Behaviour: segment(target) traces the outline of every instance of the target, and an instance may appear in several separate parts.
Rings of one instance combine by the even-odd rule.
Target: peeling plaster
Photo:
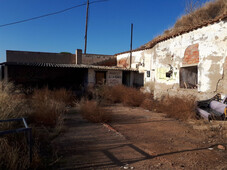
[[[153,79],[144,79],[145,83],[148,81],[155,81],[156,93],[160,93],[169,92],[173,85],[175,89],[178,84],[178,91],[186,91],[179,88],[179,71],[180,67],[184,66],[182,63],[185,51],[189,46],[198,43],[199,45],[198,49],[199,53],[198,74],[198,89],[194,91],[193,93],[196,91],[200,96],[202,92],[211,94],[216,91],[224,72],[223,66],[227,53],[227,20],[225,20],[215,23],[181,35],[161,42],[155,45],[152,49],[133,52],[134,61],[137,62],[141,61],[142,57],[145,61],[145,65],[144,68],[147,72],[148,69],[154,77]],[[172,65],[176,74],[176,78],[171,80],[167,79],[159,79],[157,76],[158,69],[162,68],[167,70],[169,68],[168,64]],[[117,56],[117,60],[129,56],[129,52],[125,54],[121,54]],[[166,84],[166,88],[164,87]]]

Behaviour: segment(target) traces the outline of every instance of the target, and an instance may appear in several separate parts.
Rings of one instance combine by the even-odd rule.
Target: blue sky
[[[173,26],[175,22],[180,16],[184,14],[185,0],[109,0],[106,2],[96,3],[90,5],[90,9],[88,31],[88,38],[87,53],[112,54],[129,50],[130,46],[130,28],[132,22],[134,25],[134,31],[133,48],[136,48],[146,43],[162,33],[165,30]],[[74,53],[76,49],[84,49],[85,16],[86,12],[86,5],[60,14],[23,23],[0,28],[0,62],[5,61],[5,51],[8,50],[34,51],[49,52],[69,52]],[[53,12],[84,3],[86,3],[86,0],[0,0],[0,25],[45,14]]]

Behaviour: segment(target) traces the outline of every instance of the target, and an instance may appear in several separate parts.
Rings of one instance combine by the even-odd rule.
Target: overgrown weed
[[[163,33],[163,35],[158,36],[149,42],[144,45],[141,46],[140,49],[147,48],[151,47],[154,43],[158,41],[158,39],[167,36],[171,36],[176,35],[183,31],[187,30],[200,25],[204,25],[204,23],[206,23],[214,19],[227,14],[227,1],[225,0],[211,0],[203,5],[202,7],[195,10],[188,14],[184,15],[178,19],[173,27],[167,30]]]
[[[72,96],[70,92],[65,90],[66,89],[54,90],[52,91],[47,88],[36,90],[34,90],[32,94],[25,95],[18,90],[12,83],[0,82],[0,120],[25,117],[27,120],[28,125],[32,128],[33,134],[33,160],[31,165],[29,161],[27,141],[25,139],[25,135],[22,133],[7,135],[0,138],[0,169],[26,169],[31,168],[35,169],[48,167],[48,163],[45,162],[46,159],[43,159],[43,155],[47,155],[49,161],[53,155],[53,151],[51,148],[50,141],[62,130],[63,116],[65,112],[66,107],[72,103]],[[23,127],[23,123],[19,122],[13,123],[0,123],[0,131],[19,128]]]
[[[140,90],[122,85],[110,86],[103,85],[99,87],[97,92],[100,100],[106,100],[111,102],[112,103],[122,103],[127,106],[131,106],[136,107],[140,106],[144,99],[144,95]]]
[[[162,112],[166,113],[168,117],[170,117],[183,120],[194,119],[196,118],[196,102],[194,97],[193,96],[189,96],[173,97],[165,96],[162,101],[159,102],[159,108]]]
[[[151,111],[162,112],[166,114],[168,118],[169,117],[170,117],[183,120],[194,119],[196,118],[196,107],[195,98],[191,97],[181,96],[183,97],[174,97],[165,96],[162,100],[158,101],[154,100],[150,98],[146,98],[141,105],[141,107]]]
[[[111,120],[111,113],[98,105],[97,101],[93,100],[81,100],[80,105],[80,113],[81,113],[83,118],[86,119],[91,122],[96,123],[101,123],[110,122]]]

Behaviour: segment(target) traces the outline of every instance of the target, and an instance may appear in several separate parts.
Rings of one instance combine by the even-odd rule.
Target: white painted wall
[[[178,36],[159,43],[155,45],[152,49],[146,50],[137,51],[132,53],[133,58],[133,62],[132,67],[135,68],[135,65],[144,61],[145,66],[139,66],[139,70],[145,73],[144,83],[151,81],[154,81],[157,86],[155,88],[158,90],[163,90],[163,87],[159,87],[160,84],[163,84],[167,86],[165,90],[176,88],[179,88],[179,69],[183,66],[182,62],[186,48],[191,45],[199,43],[199,56],[200,60],[198,64],[198,92],[216,92],[216,86],[222,77],[223,71],[223,66],[225,59],[227,56],[227,21],[226,19],[217,23],[212,24]],[[166,78],[164,79],[160,79],[160,76],[156,76],[161,72],[165,72],[169,70],[168,64],[171,64],[173,66],[174,76],[170,79]],[[125,58],[129,58],[130,53],[123,54],[117,55],[117,60],[121,60]],[[151,76],[149,79],[146,75],[147,70],[151,72]]]

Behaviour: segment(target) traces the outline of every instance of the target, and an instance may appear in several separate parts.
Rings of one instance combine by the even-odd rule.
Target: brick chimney
[[[76,52],[76,64],[82,64],[82,50],[81,49],[77,49]]]

